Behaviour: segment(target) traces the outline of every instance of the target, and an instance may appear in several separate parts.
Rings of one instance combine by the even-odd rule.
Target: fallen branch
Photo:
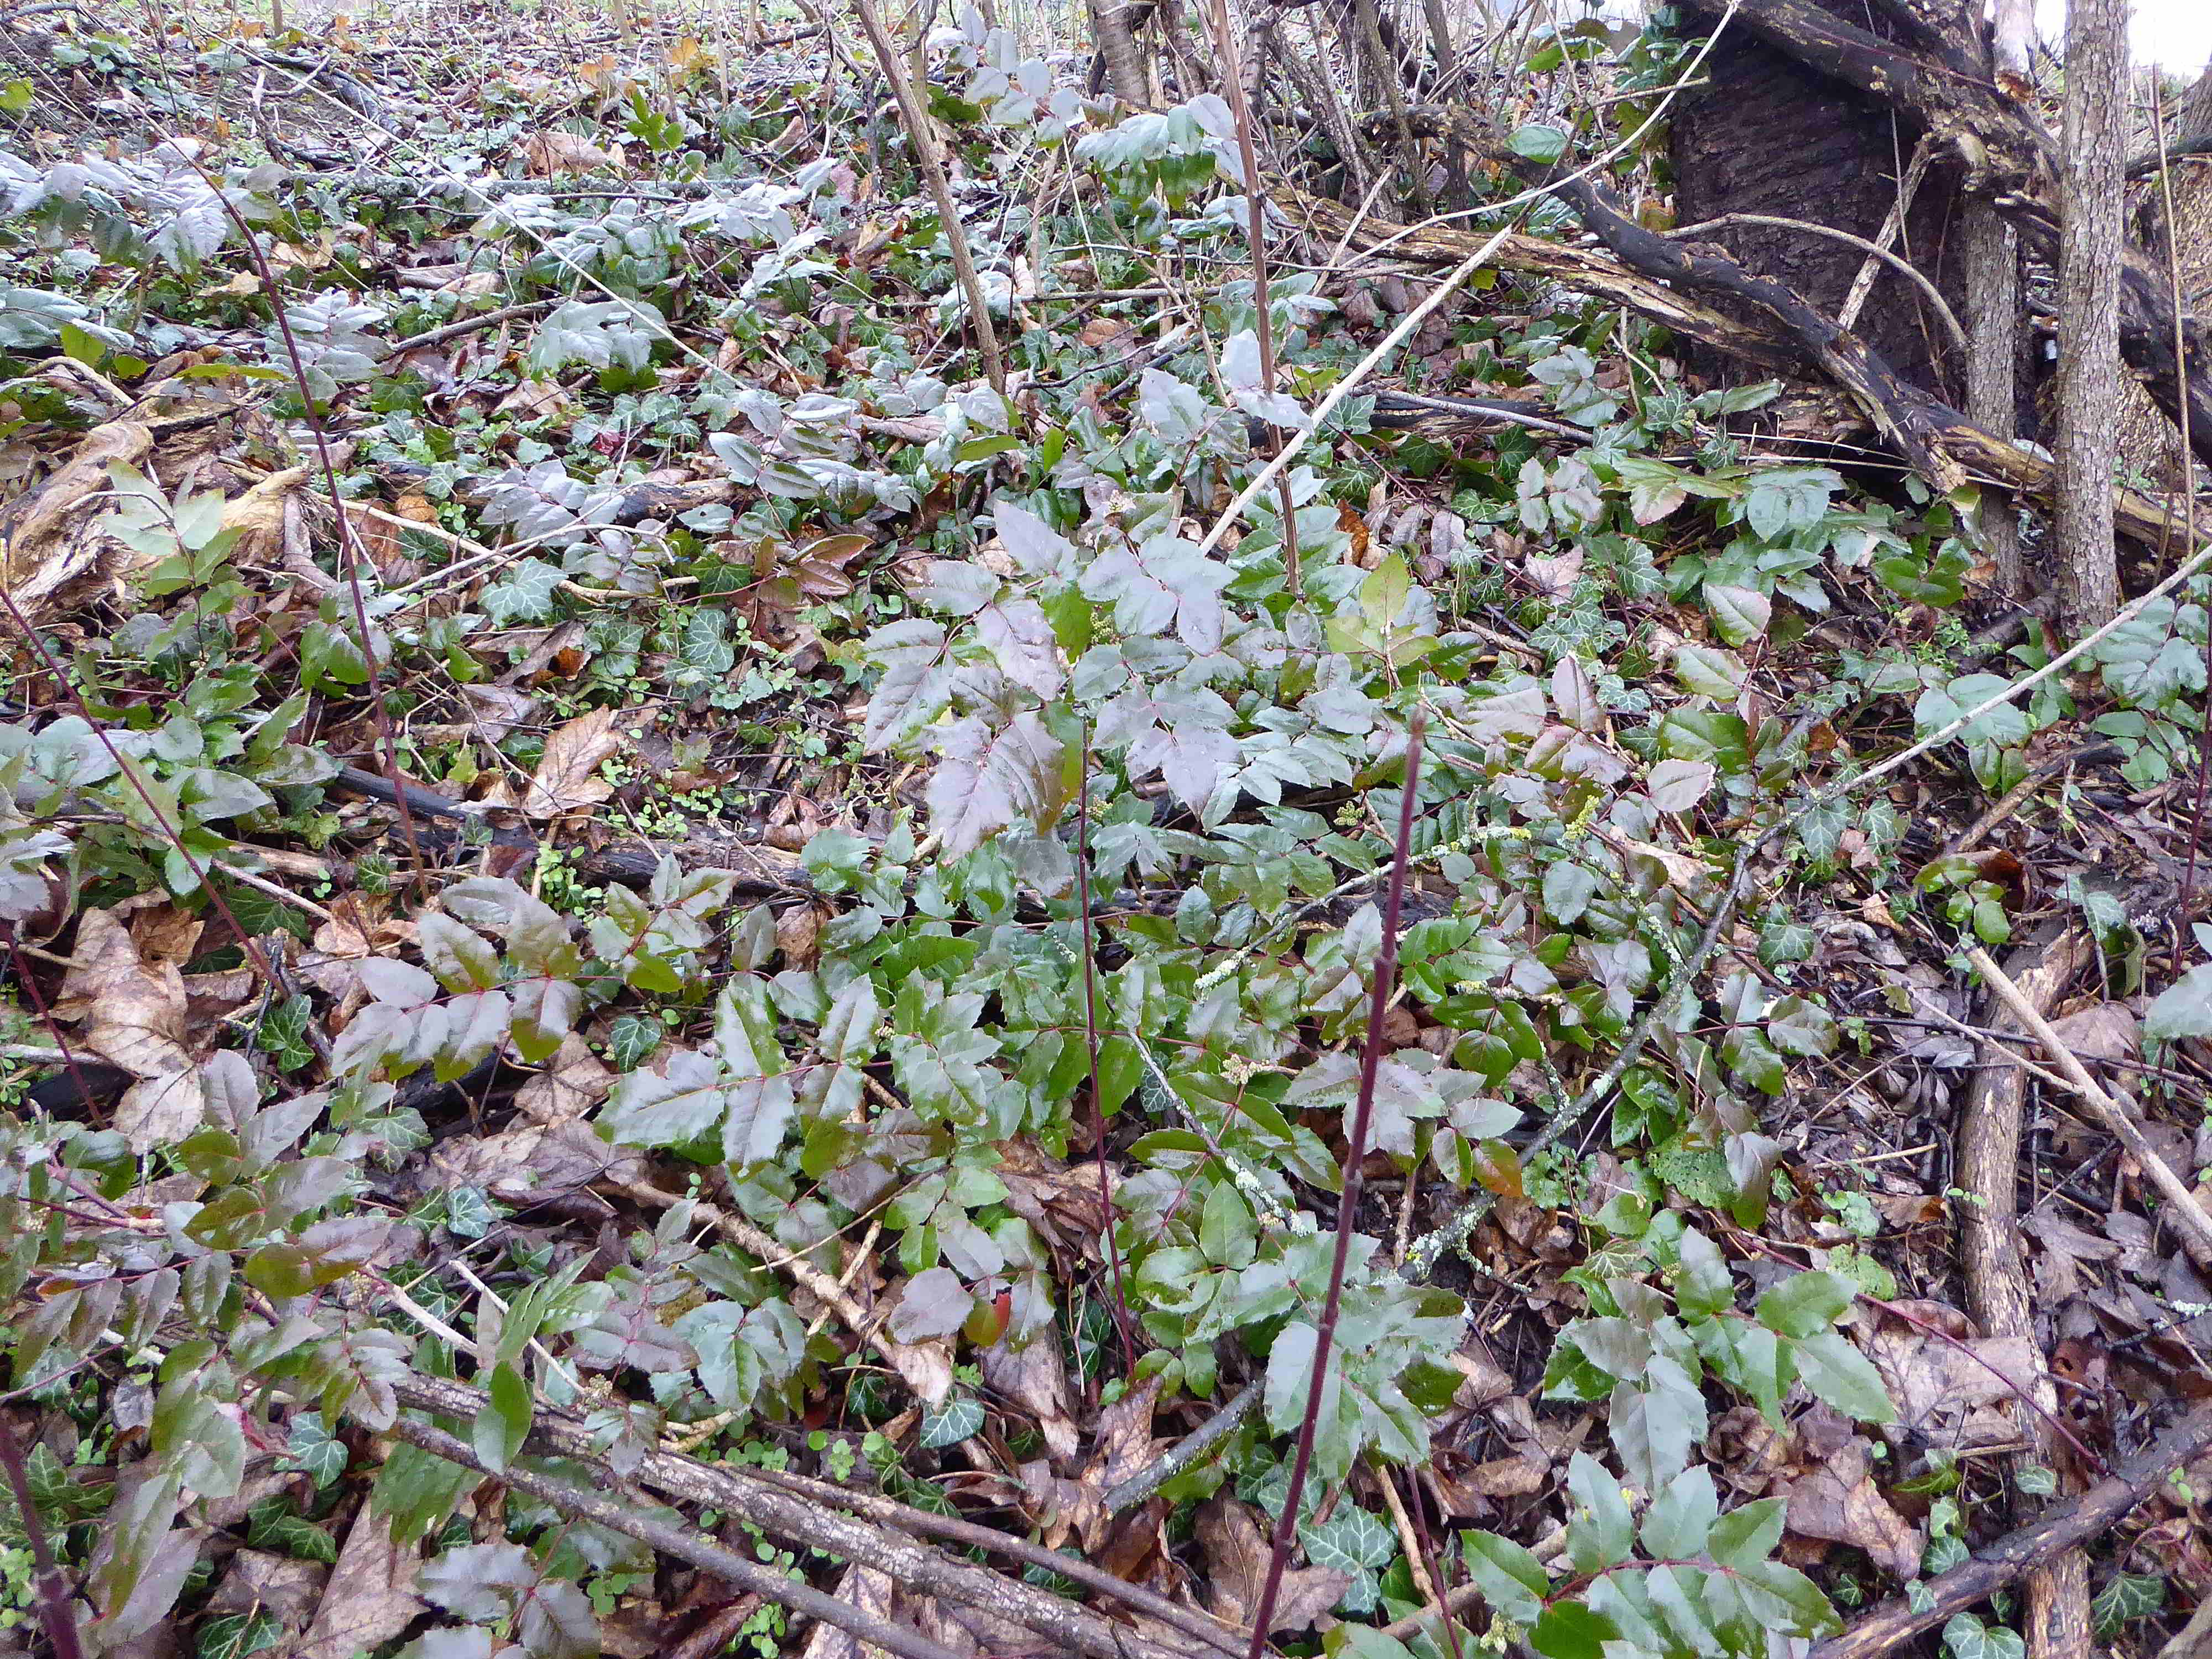
[[[1876,1659],[1899,1652],[1914,1638],[2006,1589],[2029,1572],[2107,1531],[2151,1495],[2173,1472],[2212,1448],[2212,1403],[2201,1404],[2146,1449],[2076,1498],[2050,1506],[2039,1519],[1915,1589],[1911,1599],[1890,1601],[1841,1634],[1814,1645],[1808,1659]]]
[[[2012,979],[1979,945],[1968,948],[1967,958],[2005,1007],[2044,1045],[2071,1091],[2087,1106],[2100,1125],[2115,1136],[2170,1204],[2166,1214],[2209,1255],[2212,1256],[2212,1218],[2196,1194],[2152,1146],[2127,1110],[2089,1074],[2077,1056]]]
[[[1583,193],[1573,204],[1580,210],[1586,198],[1600,219],[1590,226],[1610,243],[1607,230],[1633,234],[1633,246],[1651,257],[1652,270],[1608,248],[1580,248],[1515,233],[1497,244],[1490,257],[1497,267],[1551,281],[1634,311],[1646,319],[1735,356],[1770,368],[1784,368],[1818,352],[1780,325],[1761,328],[1718,310],[1702,295],[1674,286],[1696,272],[1685,265],[1686,252]],[[1918,388],[1905,386],[1878,359],[1879,375],[1860,377],[1864,388],[1917,434],[1917,442],[1945,461],[1945,470],[1990,483],[2049,507],[2054,498],[2053,467],[2047,459],[1984,429]],[[1370,243],[1389,241],[1393,253],[1407,261],[1428,264],[1455,264],[1490,240],[1447,225],[1403,230],[1378,227],[1365,234]],[[2186,524],[2142,493],[2116,487],[2115,508],[2119,533],[2161,551],[2189,544]],[[1354,216],[1340,204],[1274,185],[1271,194],[1316,235],[1354,234]],[[1470,118],[1464,112],[1429,108],[1414,113],[1467,142],[1489,143],[1489,135],[1464,129]],[[1756,280],[1727,260],[1707,256],[1704,263],[1731,285]],[[1820,315],[1807,307],[1798,320],[1819,331]]]
[[[1218,1635],[1205,1642],[1152,1626],[1142,1632],[1037,1587],[942,1553],[886,1528],[886,1525],[831,1510],[827,1498],[802,1497],[750,1472],[702,1463],[687,1455],[658,1450],[646,1455],[631,1479],[672,1500],[696,1504],[752,1523],[782,1540],[876,1568],[916,1593],[969,1607],[1029,1630],[1057,1649],[1088,1659],[1223,1659]],[[401,1404],[468,1421],[489,1408],[484,1391],[460,1382],[416,1376],[395,1380],[392,1387]],[[598,1462],[601,1449],[580,1421],[541,1404],[532,1424],[530,1440],[563,1456],[584,1460],[602,1469],[600,1485],[618,1492],[624,1484]],[[885,1498],[874,1505],[880,1519],[890,1519],[901,1510]],[[1073,1559],[1054,1555],[1053,1571],[1066,1572]],[[901,1531],[921,1528],[901,1517]]]
[[[678,1528],[599,1492],[576,1490],[519,1466],[495,1471],[466,1443],[428,1424],[401,1417],[390,1428],[395,1437],[439,1457],[479,1472],[544,1502],[569,1518],[585,1520],[643,1543],[661,1554],[687,1562],[741,1589],[840,1630],[903,1659],[962,1659],[954,1650],[913,1629],[875,1617],[860,1607],[827,1595],[799,1580],[748,1560],[710,1541],[703,1533]]]
[[[1807,0],[1734,0],[1741,22],[1783,52],[1911,118],[1967,163],[1967,191],[1987,200],[2023,234],[2040,258],[2055,265],[2063,190],[2058,145],[2024,103],[2003,94],[1989,77],[1977,35],[1978,9],[1956,8],[1940,19],[1931,7],[1913,8],[1914,22],[1929,48],[1924,54],[1893,45]],[[2131,240],[2122,247],[2121,349],[2155,403],[2185,433],[2199,458],[2212,461],[2212,342],[2204,318],[2178,310],[2160,264]]]
[[[542,300],[505,307],[455,320],[394,343],[390,356],[398,356],[414,350],[434,345],[516,319],[533,315],[554,307],[556,300]]]
[[[2002,1046],[1991,1042],[1960,1111],[1957,1182],[1972,1200],[1957,1206],[1969,1308],[1984,1337],[2024,1339],[2037,1353],[2038,1372],[2029,1385],[2028,1401],[2037,1415],[2026,1425],[2031,1457],[2053,1468],[2061,1468],[2055,1385],[2036,1344],[2033,1306],[2019,1240],[2017,1195],[2021,1115],[2026,1074]],[[2070,1548],[2028,1574],[2027,1589],[2032,1632],[2073,1634],[2069,1640],[2047,1641],[2030,1634],[2032,1654],[2080,1652],[2089,1631],[2091,1606],[2087,1556]],[[2094,958],[2094,945],[2078,927],[2016,954],[2021,993],[2039,1012],[2048,1012],[2077,971]],[[2008,1006],[2013,1029],[2023,1029]]]

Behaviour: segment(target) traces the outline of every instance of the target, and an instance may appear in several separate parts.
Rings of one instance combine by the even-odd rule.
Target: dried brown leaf
[[[349,1528],[314,1619],[303,1641],[293,1650],[294,1659],[352,1659],[356,1653],[370,1650],[401,1634],[425,1609],[413,1586],[420,1563],[420,1545],[400,1546],[393,1540],[389,1518],[364,1504]]]
[[[1029,1413],[1036,1421],[1052,1456],[1065,1459],[1075,1451],[1080,1437],[1068,1410],[1067,1375],[1060,1346],[1047,1336],[1016,1346],[1006,1335],[981,1353],[981,1368],[985,1385],[1012,1405]]]
[[[551,1060],[516,1092],[515,1104],[520,1115],[543,1126],[580,1120],[607,1096],[616,1075],[576,1033],[569,1032]]]
[[[53,1011],[58,1020],[82,1024],[85,1047],[136,1079],[116,1106],[113,1126],[138,1153],[179,1139],[198,1127],[205,1112],[205,1095],[186,1043],[187,1007],[183,977],[173,962],[147,963],[115,910],[92,909],[80,918],[73,959]]]
[[[626,711],[610,708],[592,710],[556,729],[546,740],[543,754],[525,796],[522,809],[532,817],[553,817],[602,802],[613,793],[614,786],[594,775],[601,763],[621,749],[626,738],[617,727]]]
[[[1195,1525],[1195,1538],[1207,1564],[1208,1611],[1235,1630],[1248,1630],[1257,1607],[1271,1555],[1270,1542],[1258,1512],[1250,1506],[1217,1496],[1200,1509]],[[1285,1571],[1271,1622],[1270,1635],[1305,1629],[1332,1608],[1351,1586],[1351,1576],[1335,1568],[1304,1567]]]
[[[1859,1547],[1883,1571],[1905,1580],[1917,1574],[1923,1548],[1921,1535],[1886,1501],[1871,1479],[1868,1443],[1855,1437],[1837,1448],[1820,1466],[1808,1471],[1778,1494],[1787,1498],[1787,1527],[1800,1536]]]
[[[90,528],[104,507],[109,466],[117,462],[137,465],[153,447],[150,428],[136,421],[116,421],[88,432],[64,465],[43,483],[0,508],[0,577],[15,605],[33,619],[73,580],[97,574],[111,541]]]
[[[590,172],[604,168],[621,172],[626,165],[620,146],[609,150],[577,134],[551,129],[526,140],[521,148],[532,177],[547,178],[566,173]]]

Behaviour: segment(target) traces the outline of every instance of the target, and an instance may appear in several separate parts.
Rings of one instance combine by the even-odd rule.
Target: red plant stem
[[[1091,904],[1091,863],[1088,809],[1088,786],[1091,775],[1091,730],[1085,720],[1077,794],[1077,877],[1081,935],[1085,1042],[1087,1048],[1091,1106],[1101,1218],[1100,1237],[1109,1263],[1115,1297],[1114,1313],[1128,1373],[1134,1374],[1136,1355],[1118,1246],[1115,1235],[1115,1213],[1107,1165],[1106,1129],[1100,1095],[1098,1024],[1096,989],[1094,924]]]
[[[33,1589],[41,1620],[56,1659],[82,1659],[76,1619],[70,1605],[70,1590],[52,1552],[30,1487],[24,1451],[13,1424],[0,1420],[0,1462],[21,1514],[34,1566]]]
[[[373,726],[377,732],[402,831],[418,873],[426,863],[408,802],[367,611],[360,570],[365,557],[346,511],[325,428],[309,385],[304,361],[289,322],[282,288],[251,225],[203,167],[198,170],[240,235],[245,251],[254,266],[286,353],[331,506],[365,670]]]
[[[1396,980],[1399,933],[1418,791],[1423,723],[1418,709],[1409,722],[1394,857],[1386,896],[1382,939],[1374,968],[1353,1121],[1347,1136],[1331,1268],[1316,1339],[1307,1399],[1282,1511],[1274,1528],[1267,1571],[1255,1612],[1248,1659],[1262,1659],[1296,1528],[1303,1490],[1310,1468],[1355,1221],[1364,1188],[1364,1169],[1382,1051],[1386,1010]]]

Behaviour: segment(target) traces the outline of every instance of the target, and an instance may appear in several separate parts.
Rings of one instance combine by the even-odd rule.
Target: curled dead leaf
[[[548,178],[565,173],[594,171],[604,168],[621,172],[626,164],[619,146],[610,152],[580,135],[556,130],[540,133],[526,141],[521,148],[530,172],[533,177]]]
[[[135,421],[115,421],[88,432],[63,466],[42,483],[0,509],[0,576],[15,605],[33,619],[69,583],[97,573],[109,540],[91,527],[102,505],[96,500],[108,486],[108,467],[118,462],[136,465],[153,447],[150,428]]]
[[[184,979],[174,961],[146,962],[128,929],[112,909],[91,909],[81,916],[75,944],[74,965],[65,976],[52,1012],[58,1020],[82,1024],[86,1048],[135,1079],[116,1107],[113,1125],[137,1153],[181,1139],[198,1127],[205,1115],[205,1093],[186,1043],[187,1011]]]
[[[523,801],[523,810],[532,817],[553,817],[598,804],[611,796],[615,786],[595,775],[601,763],[624,746],[625,734],[617,728],[626,711],[610,708],[592,710],[557,728],[550,735]]]

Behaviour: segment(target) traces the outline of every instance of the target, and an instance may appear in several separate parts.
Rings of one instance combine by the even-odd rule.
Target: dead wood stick
[[[882,1329],[884,1316],[862,1306],[839,1281],[799,1253],[794,1253],[741,1217],[712,1204],[699,1200],[690,1212],[698,1220],[717,1228],[742,1249],[760,1258],[763,1264],[786,1273],[796,1285],[835,1314],[857,1340],[874,1346],[911,1390],[928,1407],[939,1405],[950,1392],[953,1380],[949,1345],[941,1339],[910,1343],[896,1340]],[[666,1209],[683,1200],[677,1195],[641,1182],[623,1183],[620,1190],[638,1201]]]
[[[2026,1339],[2033,1347],[2034,1318],[2018,1231],[2017,1185],[2025,1073],[2000,1046],[1993,1042],[1961,1108],[1958,1180],[1972,1201],[1960,1206],[1961,1246],[1970,1310],[1985,1337]],[[2027,1574],[2028,1639],[2033,1659],[2081,1652],[2092,1624],[2087,1558],[2082,1550],[2072,1547]],[[2044,945],[2028,947],[2014,955],[2018,990],[2028,1006],[2046,1014],[2077,972],[2093,958],[2095,947],[2084,929],[2069,928]],[[2039,1415],[2025,1425],[2038,1457],[2054,1469],[2063,1465],[2051,1418],[2058,1403],[2056,1389],[2038,1351],[2039,1368],[2029,1389]],[[1990,1024],[2000,1030],[2025,1028],[2009,1005],[1994,1012]]]
[[[1035,1586],[940,1553],[878,1523],[830,1508],[828,1498],[803,1498],[737,1469],[706,1464],[687,1455],[656,1450],[645,1455],[633,1478],[636,1484],[671,1498],[712,1508],[754,1523],[781,1540],[876,1568],[912,1590],[970,1607],[1030,1631],[1059,1650],[1090,1659],[1220,1659],[1218,1648],[1156,1628],[1149,1635]],[[393,1382],[393,1392],[403,1404],[467,1421],[489,1408],[483,1390],[450,1380],[411,1376]],[[531,1443],[596,1465],[601,1450],[580,1420],[541,1405],[532,1425]],[[621,1492],[624,1485],[609,1470],[601,1483],[608,1492]],[[1055,1571],[1067,1564],[1055,1556]]]
[[[1246,1633],[1204,1613],[1178,1604],[1143,1586],[1118,1577],[1085,1560],[975,1522],[921,1510],[875,1493],[784,1471],[748,1470],[749,1478],[827,1504],[839,1504],[866,1519],[878,1520],[902,1532],[981,1549],[1049,1571],[1108,1596],[1225,1653],[1243,1656],[1249,1647]]]
[[[2039,1518],[1918,1588],[1912,1601],[1892,1601],[1842,1633],[1816,1644],[1808,1659],[1875,1659],[1899,1652],[1914,1638],[2009,1586],[2030,1571],[2111,1529],[2156,1490],[2173,1471],[2212,1449],[2212,1403],[2200,1405],[2142,1452],[2121,1463],[2112,1474],[2075,1499],[2049,1506]]]
[[[702,1534],[677,1528],[601,1493],[576,1490],[519,1466],[495,1472],[465,1443],[426,1423],[401,1417],[392,1425],[391,1432],[399,1439],[443,1459],[480,1472],[544,1502],[568,1516],[586,1520],[639,1540],[662,1554],[687,1562],[738,1588],[842,1631],[904,1659],[960,1659],[951,1649],[911,1628],[892,1623],[726,1550]]]
[[[2045,1047],[2075,1095],[2087,1105],[2100,1125],[2117,1138],[2170,1203],[2168,1216],[2206,1255],[2212,1255],[2212,1218],[2196,1194],[2152,1146],[2125,1109],[2089,1074],[2076,1055],[2005,971],[1978,945],[1970,947],[1966,955],[1996,997]]]
[[[550,308],[557,301],[544,300],[513,305],[448,322],[395,343],[390,355],[396,356]]]

